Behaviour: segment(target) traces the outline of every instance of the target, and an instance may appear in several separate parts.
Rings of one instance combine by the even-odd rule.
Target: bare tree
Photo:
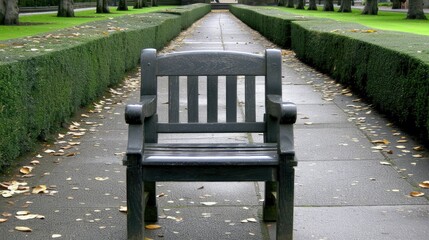
[[[407,19],[421,19],[425,20],[427,19],[424,13],[423,8],[423,0],[409,0],[409,8],[407,14]]]
[[[128,10],[127,1],[128,0],[119,0],[118,6],[117,10],[124,11]]]
[[[316,0],[309,0],[309,8],[308,6],[307,10],[317,10]]]
[[[19,22],[19,15],[18,0],[0,0],[0,25],[17,25]]]
[[[294,8],[294,0],[286,0],[286,7],[290,8]]]
[[[110,9],[109,9],[107,0],[97,0],[96,11],[96,13],[110,13]]]
[[[325,0],[323,8],[323,11],[334,11],[333,0]]]
[[[74,1],[72,0],[59,0],[59,3],[57,17],[74,17]]]
[[[351,0],[341,0],[341,5],[338,11],[339,12],[350,12],[352,11],[351,6]]]
[[[378,13],[378,1],[376,0],[367,0],[366,3],[366,4],[362,12],[362,14],[367,15],[377,15]]]

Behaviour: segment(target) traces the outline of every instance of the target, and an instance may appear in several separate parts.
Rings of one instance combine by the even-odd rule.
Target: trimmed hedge
[[[271,40],[280,30],[268,31],[261,24],[260,19],[267,18],[277,19],[288,23],[282,24],[285,28],[275,43],[295,51],[297,57],[304,62],[331,76],[340,82],[351,87],[359,94],[367,99],[379,110],[387,115],[399,125],[415,132],[427,142],[429,141],[429,53],[427,46],[427,36],[380,30],[375,31],[359,24],[339,22],[332,20],[301,17],[278,11],[273,12],[269,17],[267,9],[239,5],[231,7],[231,12],[250,26],[263,34]],[[290,35],[285,37],[284,32]],[[279,18],[280,13],[285,14]]]
[[[161,48],[185,28],[191,24],[190,19],[198,19],[210,12],[211,8],[209,4],[195,4],[180,8],[176,14],[156,13],[130,15],[93,23],[31,37],[0,42],[0,169],[4,166],[9,164],[22,153],[31,149],[37,139],[45,139],[47,135],[60,128],[62,124],[70,118],[77,109],[90,103],[103,94],[107,88],[120,82],[125,72],[136,67],[139,61],[141,49],[149,47]]]

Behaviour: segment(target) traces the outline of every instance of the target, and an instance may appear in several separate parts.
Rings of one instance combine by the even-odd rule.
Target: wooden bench
[[[296,120],[296,106],[292,103],[282,102],[281,65],[281,51],[271,49],[266,51],[264,55],[237,52],[219,51],[195,51],[174,53],[158,56],[155,49],[143,49],[141,57],[141,97],[139,103],[126,106],[126,121],[129,125],[127,153],[123,164],[127,166],[127,225],[128,239],[144,239],[144,222],[155,222],[158,218],[155,181],[265,181],[265,195],[263,207],[263,220],[268,221],[277,221],[277,239],[292,239],[293,231],[294,181],[294,169],[296,165],[294,149],[293,125]],[[190,144],[158,143],[158,135],[175,133],[262,133],[264,140],[259,143],[196,143]],[[265,113],[257,122],[255,96],[255,76],[263,76],[265,92]],[[243,121],[238,121],[237,78],[245,83],[244,109],[245,116]],[[168,94],[168,121],[158,121],[157,102],[161,94]],[[179,82],[187,81],[187,117],[180,116],[180,112],[179,99]],[[207,102],[199,103],[199,84],[207,84]],[[158,81],[168,82],[168,90],[164,93],[157,89]],[[219,120],[220,103],[225,103],[226,117],[223,121]],[[226,90],[226,98],[218,99],[221,79]],[[201,121],[199,111],[202,106],[206,106],[207,114],[206,121]],[[183,80],[183,76],[187,76],[187,80]],[[183,121],[179,116],[188,120]]]

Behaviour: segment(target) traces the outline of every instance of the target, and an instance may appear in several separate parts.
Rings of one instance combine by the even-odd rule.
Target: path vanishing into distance
[[[429,180],[429,153],[409,136],[405,134],[348,89],[338,84],[333,80],[300,62],[291,50],[282,50],[283,60],[283,99],[298,104],[298,118],[295,128],[295,142],[298,165],[296,169],[294,235],[295,240],[324,239],[382,240],[403,239],[425,240],[429,235],[429,190],[418,186]],[[125,167],[121,165],[127,142],[127,126],[124,120],[124,108],[127,103],[136,103],[139,95],[139,72],[128,74],[123,83],[86,109],[76,115],[67,130],[52,143],[46,144],[37,152],[26,157],[12,176],[1,180],[3,186],[9,186],[18,191],[10,196],[0,197],[0,238],[9,240],[34,239],[126,239],[126,215],[121,207],[126,205]],[[157,183],[159,201],[160,229],[146,230],[149,239],[197,239],[204,240],[235,239],[275,239],[275,223],[261,222],[263,182],[230,183],[170,183]],[[184,32],[163,49],[162,53],[192,50],[227,50],[263,53],[266,48],[279,48],[242,23],[227,11],[213,11]],[[192,138],[175,138],[182,142],[210,139],[217,141],[254,141],[246,135],[228,135],[226,139],[201,134]],[[206,206],[201,202],[216,202],[211,206]],[[242,108],[243,99],[238,99],[238,107]],[[30,192],[19,192],[26,187],[30,187]]]

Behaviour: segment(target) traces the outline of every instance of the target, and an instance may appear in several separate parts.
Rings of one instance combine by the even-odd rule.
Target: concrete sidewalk
[[[390,239],[411,239],[422,240],[428,238],[429,202],[427,197],[429,191],[418,187],[418,183],[429,179],[429,152],[412,150],[420,144],[397,129],[368,105],[328,77],[299,62],[291,51],[283,50],[283,99],[298,104],[298,120],[295,128],[296,150],[298,161],[296,180],[294,236],[297,240],[320,239]],[[125,205],[125,169],[121,162],[127,139],[127,127],[123,121],[124,104],[138,101],[139,77],[137,73],[126,78],[124,85],[111,91],[112,94],[95,103],[91,111],[81,113],[67,135],[24,160],[23,165],[30,165],[31,159],[40,161],[32,171],[33,177],[25,178],[17,171],[13,179],[25,182],[32,187],[43,184],[49,187],[45,193],[33,194],[16,194],[9,198],[0,198],[0,218],[8,220],[0,224],[0,231],[5,239],[106,239],[126,239],[126,215],[118,210]],[[263,184],[258,182],[242,183],[158,183],[160,229],[147,231],[148,237],[154,239],[274,239],[275,223],[266,224],[260,221]],[[274,45],[246,26],[226,11],[216,11],[208,15],[178,37],[163,52],[207,49],[243,51],[261,53],[267,48],[276,48]],[[228,135],[226,140],[206,135],[188,139],[168,137],[170,141],[187,141],[212,138],[216,141],[249,141],[249,135]],[[17,211],[26,211],[44,216],[44,219],[17,220]],[[22,232],[14,230],[17,225],[31,228],[33,232]],[[422,197],[409,197],[411,191],[420,191],[427,194]],[[206,206],[201,202],[217,202],[212,206]],[[383,145],[371,142],[384,139]],[[241,222],[254,217],[256,221]],[[258,141],[261,136],[251,136]],[[45,153],[52,149],[56,153]]]

